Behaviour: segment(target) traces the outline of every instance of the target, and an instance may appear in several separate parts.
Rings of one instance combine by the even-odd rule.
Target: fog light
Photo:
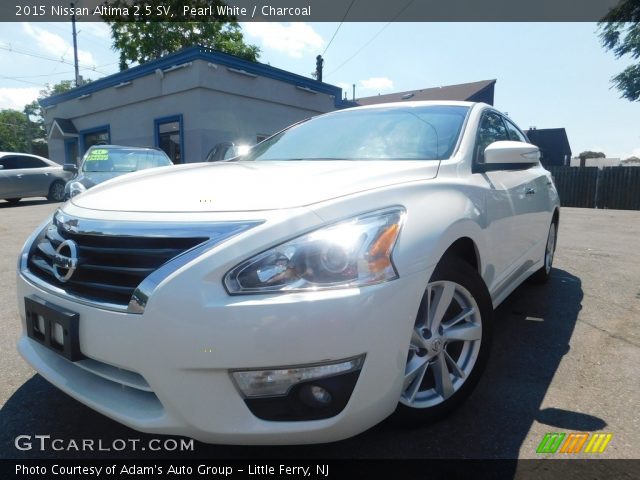
[[[323,404],[328,404],[332,399],[331,394],[327,390],[322,387],[313,385],[310,389],[311,394],[316,402]]]
[[[240,392],[247,398],[277,396],[286,395],[290,388],[299,383],[307,381],[355,371],[361,369],[364,359],[364,355],[335,363],[319,364],[301,367],[286,367],[274,369],[262,370],[232,371],[231,375]],[[328,397],[328,401],[331,401],[331,394],[322,387],[315,386],[317,393],[309,392],[315,398],[317,394],[319,399]]]
[[[304,404],[314,408],[321,408],[329,406],[333,400],[333,397],[329,391],[322,386],[313,384],[309,385],[304,385],[299,391],[299,398]]]

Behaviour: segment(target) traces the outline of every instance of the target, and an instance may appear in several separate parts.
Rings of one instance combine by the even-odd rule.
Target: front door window
[[[181,138],[182,137],[181,124],[179,120],[175,120],[158,123],[157,126],[158,147],[164,151],[167,154],[174,164],[182,163]]]

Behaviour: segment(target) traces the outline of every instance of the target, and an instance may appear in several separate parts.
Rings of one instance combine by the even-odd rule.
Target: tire
[[[529,278],[532,283],[543,284],[548,282],[551,273],[553,262],[557,241],[557,223],[555,220],[551,223],[547,239],[547,243],[545,249],[544,266],[537,271]]]
[[[456,408],[471,394],[485,367],[491,347],[493,311],[490,295],[484,282],[476,270],[466,262],[455,257],[441,259],[429,282],[421,302],[408,350],[403,389],[394,417],[404,423],[422,423],[437,421]],[[433,321],[440,325],[434,331]]]
[[[22,199],[20,198],[7,198],[9,199],[4,199],[10,204],[16,204]]]
[[[56,180],[51,184],[47,198],[50,201],[57,202],[61,202],[64,200],[65,192],[65,183],[59,180]]]

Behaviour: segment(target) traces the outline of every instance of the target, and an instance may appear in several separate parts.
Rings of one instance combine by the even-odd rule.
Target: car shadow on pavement
[[[0,200],[0,208],[14,208],[30,206],[39,205],[50,203],[61,203],[59,202],[55,202],[43,199],[31,199],[29,200],[22,200],[16,203],[12,203],[5,201]]]
[[[606,424],[602,419],[558,408],[540,408],[545,395],[563,357],[571,352],[569,344],[580,309],[583,296],[580,279],[563,270],[553,269],[549,283],[542,286],[524,283],[496,310],[492,353],[484,375],[471,397],[453,414],[435,424],[403,427],[387,421],[351,439],[324,445],[257,447],[210,445],[195,442],[193,451],[131,451],[41,451],[35,440],[31,450],[17,450],[14,439],[20,435],[43,435],[80,442],[85,438],[110,447],[115,439],[139,439],[142,446],[150,439],[161,437],[139,433],[110,420],[86,407],[52,386],[37,374],[21,386],[0,410],[0,456],[7,458],[153,458],[167,457],[221,459],[264,458],[400,458],[490,459],[495,458],[517,459],[534,420],[555,428],[590,431],[603,428]]]

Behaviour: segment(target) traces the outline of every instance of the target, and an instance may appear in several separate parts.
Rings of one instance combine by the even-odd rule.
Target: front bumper
[[[219,280],[220,273],[200,264],[169,279],[157,289],[143,314],[139,315],[104,310],[80,304],[47,292],[18,275],[18,297],[24,332],[18,343],[19,352],[43,377],[76,399],[116,421],[143,432],[186,436],[210,443],[247,444],[282,444],[327,442],[346,438],[361,432],[381,421],[395,409],[401,390],[408,346],[412,328],[429,271],[418,272],[390,282],[364,288],[278,295],[228,297]],[[265,421],[252,414],[230,377],[229,370],[312,364],[362,355],[366,358],[352,394],[345,408],[336,416],[320,420],[298,421]],[[79,314],[79,339],[82,353],[101,368],[82,368],[51,351],[26,336],[24,297],[32,295]]]

